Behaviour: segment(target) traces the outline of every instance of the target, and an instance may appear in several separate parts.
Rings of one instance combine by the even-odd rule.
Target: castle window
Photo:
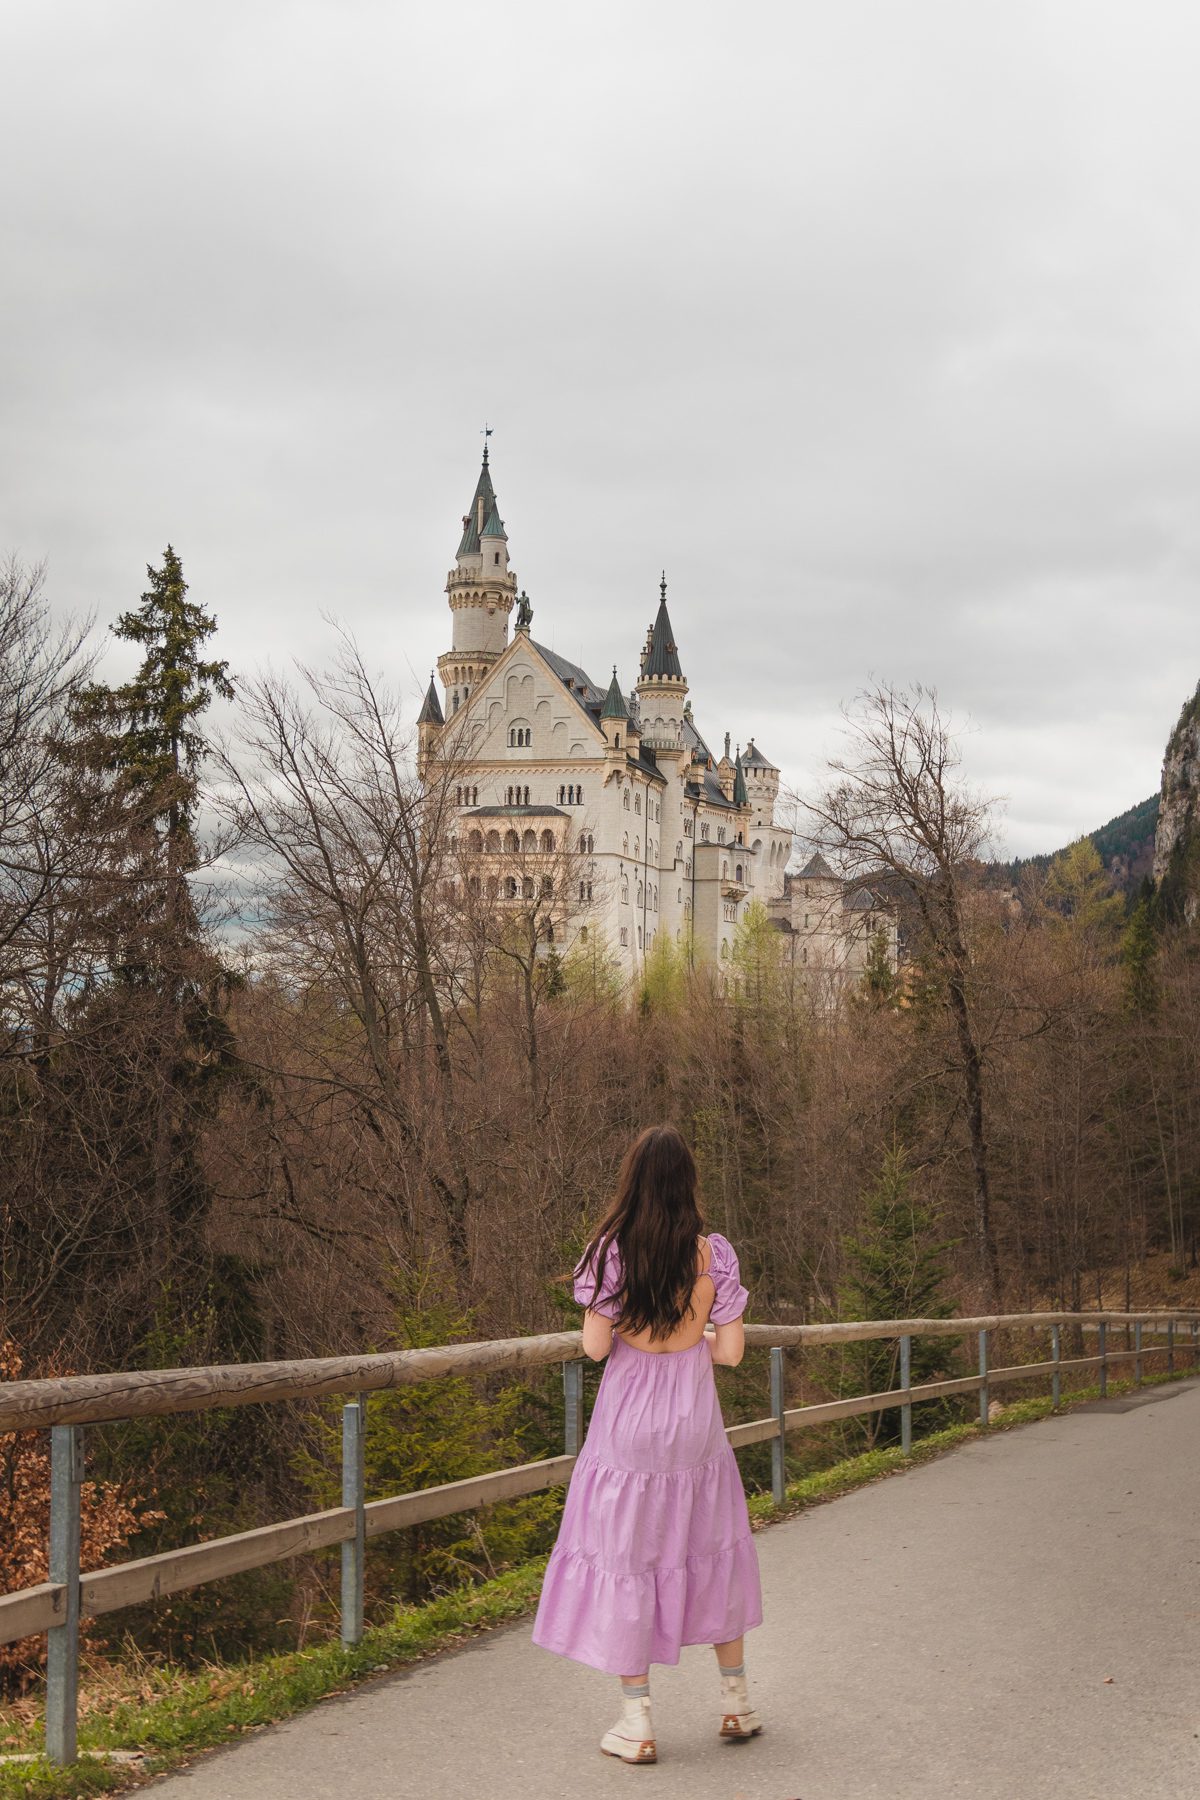
[[[534,899],[534,883],[532,877],[525,877],[522,883],[522,897],[525,899]]]
[[[618,730],[615,735],[615,747],[620,749],[620,733]]]
[[[536,833],[532,829],[528,829],[523,833],[522,846],[522,850],[527,853],[536,852],[538,846]]]
[[[580,928],[579,935],[580,942],[586,943],[588,940],[588,929],[586,925]]]
[[[473,896],[478,897],[481,890],[481,884],[478,876],[471,876],[468,883],[469,891]]]
[[[515,853],[519,851],[520,846],[518,837],[515,830],[511,829],[505,833],[504,844],[504,850],[508,853]]]
[[[702,841],[709,841],[710,826],[708,822],[701,823],[701,837]]]
[[[623,836],[622,848],[623,854],[628,855],[629,849],[629,842],[628,833],[624,833]]]
[[[735,879],[740,885],[743,881],[743,865],[739,864],[735,868]]]
[[[553,834],[551,830],[547,828],[541,833],[541,848],[543,853],[552,853],[555,848],[555,842]]]
[[[693,818],[689,816],[684,820],[684,832],[687,837],[693,836]]]
[[[494,554],[494,565],[498,565],[500,560],[500,555],[497,551]]]
[[[683,895],[682,894],[682,888],[677,889],[677,903],[682,904]]]
[[[518,887],[517,882],[515,877],[509,876],[506,880],[505,884],[506,894],[508,898],[513,899],[517,898]]]
[[[587,854],[592,855],[594,848],[594,840],[593,835],[589,833],[587,836]]]
[[[684,871],[686,876],[690,878],[692,870],[692,863],[689,857],[685,862],[685,867]]]
[[[639,949],[643,948],[643,929],[640,924],[637,928],[638,945]]]
[[[635,797],[634,811],[639,815],[641,814],[641,796],[639,792]]]
[[[541,892],[543,897],[552,898],[554,891],[554,886],[552,877],[548,875],[543,875],[541,882]]]
[[[583,901],[585,894],[585,884],[581,881],[579,884],[579,900]]]
[[[722,940],[720,949],[720,953],[722,960],[727,960],[729,953],[729,948],[727,940]]]
[[[477,829],[472,831],[469,835],[468,844],[470,850],[474,853],[480,853],[483,849],[483,837],[481,832]]]
[[[629,900],[629,885],[627,876],[622,876],[621,882],[620,897],[622,904],[628,904]]]
[[[628,926],[621,926],[619,929],[619,940],[622,947],[628,947]]]
[[[725,840],[725,826],[723,825],[718,827],[718,841],[723,843]]]
[[[640,908],[644,905],[644,892],[643,885],[639,882],[636,890],[637,896],[636,904]]]
[[[623,805],[626,810],[628,810],[630,805],[629,789],[625,789],[623,796]]]
[[[501,846],[501,842],[499,834],[496,830],[492,830],[487,833],[486,846],[488,851],[494,853],[499,852]]]
[[[675,857],[677,861],[682,860],[683,852],[683,847],[682,842],[677,842],[675,852]]]
[[[653,910],[658,911],[658,890],[656,884],[653,889]]]
[[[592,898],[592,884],[589,880],[586,884],[586,897],[589,902]]]

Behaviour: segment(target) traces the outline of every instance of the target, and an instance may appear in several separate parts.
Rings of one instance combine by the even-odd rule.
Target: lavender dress
[[[547,1567],[531,1639],[536,1645],[615,1675],[635,1675],[655,1663],[678,1664],[681,1645],[725,1643],[762,1622],[760,1577],[740,1471],[724,1430],[708,1338],[682,1351],[655,1352],[637,1349],[615,1332],[584,1443],[572,1471],[559,1533]],[[710,1317],[718,1325],[741,1317],[748,1295],[740,1281],[738,1259],[727,1238],[709,1233],[715,1298]],[[603,1289],[593,1304],[594,1262],[575,1281],[576,1300],[613,1319],[622,1272],[616,1243],[608,1251]]]

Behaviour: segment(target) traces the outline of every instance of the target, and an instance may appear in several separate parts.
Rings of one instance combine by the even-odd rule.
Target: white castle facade
[[[752,738],[731,757],[729,733],[716,757],[697,726],[668,610],[665,576],[631,691],[623,691],[615,665],[606,687],[534,639],[529,601],[518,593],[485,449],[482,468],[447,585],[453,641],[438,663],[443,699],[432,676],[418,724],[421,779],[448,782],[455,821],[450,837],[464,894],[489,907],[538,904],[543,939],[565,953],[576,946],[601,945],[632,983],[663,936],[697,960],[728,967],[740,922],[752,900],[761,900],[795,969],[840,985],[863,970],[871,943],[882,931],[890,962],[895,962],[895,929],[889,913],[866,888],[848,891],[817,856],[792,876],[793,833],[776,816],[781,773]]]

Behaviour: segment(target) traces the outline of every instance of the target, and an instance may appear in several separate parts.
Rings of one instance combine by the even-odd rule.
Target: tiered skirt
[[[724,1429],[707,1338],[685,1351],[656,1353],[639,1350],[615,1334],[585,1442],[573,1470],[559,1533],[548,1564],[533,1630],[535,1644],[611,1674],[639,1674],[653,1663],[676,1664],[683,1645],[729,1642],[763,1621],[759,1569],[740,1472]]]

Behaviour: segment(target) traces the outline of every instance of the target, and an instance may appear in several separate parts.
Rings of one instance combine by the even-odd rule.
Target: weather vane
[[[488,440],[493,433],[494,428],[490,427],[485,420],[485,425],[482,429],[481,435],[484,435],[485,439],[483,459],[486,466],[488,459]]]

